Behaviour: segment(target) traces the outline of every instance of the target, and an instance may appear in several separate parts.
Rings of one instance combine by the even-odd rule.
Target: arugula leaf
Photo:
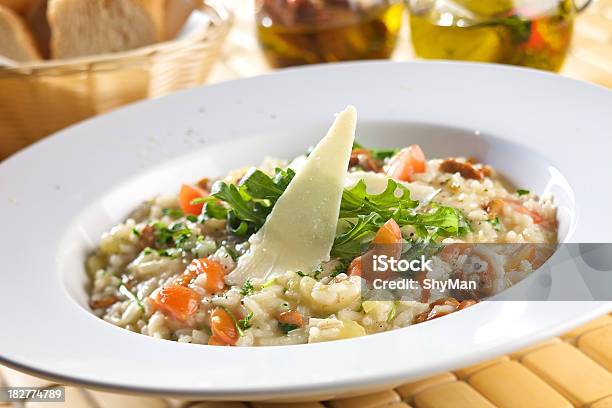
[[[441,236],[460,236],[468,233],[471,229],[468,221],[458,209],[451,207],[440,206],[435,208],[433,212],[423,214],[415,213],[396,220],[400,226],[409,225],[421,228],[416,228],[417,233],[421,238],[425,238],[431,233],[434,237]]]
[[[251,169],[238,186],[219,181],[212,186],[211,196],[216,200],[212,201],[210,197],[204,198],[199,202],[205,202],[203,213],[205,218],[227,219],[230,230],[234,235],[245,235],[256,232],[264,223],[273,206],[296,174],[292,169],[276,169],[274,177],[270,177],[260,170]],[[224,201],[229,209],[215,201],[217,200]]]
[[[359,180],[357,184],[350,189],[345,189],[342,196],[340,211],[340,218],[353,218],[359,215],[366,215],[375,212],[387,219],[391,218],[394,212],[399,208],[414,208],[418,206],[419,202],[410,198],[410,190],[406,187],[391,179],[389,179],[385,190],[379,194],[371,194],[367,193],[367,187],[364,180]]]
[[[266,199],[275,203],[282,194],[295,175],[295,172],[291,169],[284,170],[276,168],[274,178],[271,178],[260,170],[256,169],[251,169],[243,179],[241,183],[245,190],[252,198],[259,199]]]
[[[331,252],[332,256],[345,259],[350,258],[354,258],[362,254],[364,244],[369,243],[375,234],[385,221],[382,216],[374,212],[367,215],[358,215],[356,223],[349,222],[350,228],[345,232],[337,236],[334,241]]]
[[[359,143],[355,141],[352,148],[353,150],[358,149],[364,149],[369,150],[372,156],[376,160],[382,161],[385,159],[393,156],[398,153],[400,149],[370,149],[365,147]]]
[[[249,196],[241,191],[236,185],[218,181],[213,185],[211,193],[212,196],[228,203],[231,208],[230,212],[234,213],[237,218],[243,221],[249,222],[261,227],[265,221],[267,214],[264,208],[261,204],[253,202]]]
[[[205,204],[203,208],[202,215],[202,221],[209,219],[227,219],[228,210],[220,203],[216,200],[212,201],[208,200]]]

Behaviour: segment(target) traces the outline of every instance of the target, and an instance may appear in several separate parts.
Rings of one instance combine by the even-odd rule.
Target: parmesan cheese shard
[[[349,105],[343,112],[339,113],[327,134],[312,151],[275,205],[262,228],[249,239],[251,249],[239,259],[236,269],[226,276],[226,281],[233,285],[241,285],[249,278],[268,279],[287,271],[301,271],[308,273],[314,270],[323,262],[328,261],[335,236],[341,200],[356,128],[356,109]]]

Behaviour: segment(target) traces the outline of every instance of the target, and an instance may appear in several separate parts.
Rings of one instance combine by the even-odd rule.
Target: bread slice
[[[151,15],[138,0],[49,0],[47,15],[51,31],[51,57],[57,59],[69,58],[124,51],[156,43],[158,36],[157,28]]]
[[[31,0],[0,0],[0,5],[11,9],[17,13],[20,14],[25,14],[28,10],[30,6],[31,2]]]
[[[50,57],[49,42],[50,44],[50,30],[46,15],[47,5],[47,0],[28,0],[29,4],[26,11],[22,15],[27,26],[32,34],[38,49],[42,57],[46,59]]]
[[[176,37],[189,17],[196,7],[197,0],[139,0],[140,4],[149,11],[157,28],[158,41],[165,41],[170,40]]]
[[[41,56],[37,49],[33,38],[20,16],[7,7],[0,5],[0,55],[19,62],[24,62],[40,60]]]

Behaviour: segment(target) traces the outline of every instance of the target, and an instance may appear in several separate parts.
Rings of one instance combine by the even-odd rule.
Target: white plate
[[[557,195],[564,240],[575,242],[612,242],[609,183],[612,172],[612,91],[550,74],[500,66],[450,63],[400,63],[375,62],[322,66],[282,71],[271,75],[190,90],[125,108],[67,129],[0,164],[0,223],[2,230],[0,305],[2,326],[0,361],[57,380],[133,391],[205,397],[211,399],[320,398],[396,385],[402,381],[476,362],[551,336],[612,309],[611,303],[565,302],[487,302],[460,313],[405,329],[356,339],[309,345],[266,348],[222,348],[163,341],[119,329],[93,316],[87,309],[83,263],[86,252],[95,246],[101,232],[123,219],[134,205],[161,191],[176,191],[181,182],[207,175],[216,176],[238,166],[258,163],[265,154],[289,158],[302,152],[322,136],[337,111],[352,103],[359,109],[358,139],[371,146],[401,146],[419,142],[430,157],[446,155],[475,155],[496,166],[521,187]]]

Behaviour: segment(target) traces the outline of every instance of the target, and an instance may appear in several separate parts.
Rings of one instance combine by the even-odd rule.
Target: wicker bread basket
[[[209,19],[209,27],[197,30],[177,40],[161,43],[131,51],[76,59],[51,61],[8,67],[0,67],[0,160],[22,148],[55,131],[89,117],[137,100],[157,97],[184,88],[202,83],[219,55],[220,49],[232,24],[233,18],[229,10],[214,0],[204,0],[199,8]]]

